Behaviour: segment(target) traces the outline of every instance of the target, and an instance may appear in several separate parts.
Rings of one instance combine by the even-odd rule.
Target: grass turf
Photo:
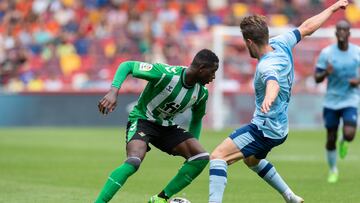
[[[0,202],[15,203],[83,202],[93,202],[110,172],[123,162],[125,153],[124,142],[125,144],[124,129],[104,128],[26,128],[12,129],[2,128],[0,134]],[[360,173],[360,146],[358,138],[350,144],[349,153],[345,160],[339,160],[340,180],[335,184],[326,183],[327,171],[324,149],[325,137],[325,130],[315,131],[292,130],[287,141],[272,151],[268,158],[295,192],[304,197],[307,203],[315,202],[334,203],[360,203],[359,187]],[[112,202],[135,203],[146,202],[151,195],[158,193],[175,174],[183,162],[182,158],[169,156],[152,147],[145,160],[136,174],[129,178],[125,185],[116,195]],[[223,203],[245,202],[243,203],[259,202],[274,203],[283,202],[282,197],[245,166],[241,161],[229,167],[228,182]],[[208,194],[208,167],[190,186],[176,195],[187,198],[194,203],[206,203]],[[202,133],[201,142],[209,152],[229,134],[229,130],[218,132],[206,130]]]

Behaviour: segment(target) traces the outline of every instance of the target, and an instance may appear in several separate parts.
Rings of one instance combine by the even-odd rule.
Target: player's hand
[[[358,86],[360,81],[359,80],[359,79],[354,78],[349,80],[350,86],[355,87],[357,87]]]
[[[348,5],[348,0],[340,0],[338,1],[332,5],[332,9],[334,12],[340,9],[345,9]]]
[[[269,112],[272,105],[274,101],[274,99],[269,98],[265,97],[261,107],[261,111],[266,114],[267,113]]]
[[[117,103],[118,89],[114,87],[112,87],[108,93],[100,100],[98,104],[98,108],[99,112],[105,115],[114,111],[116,107]]]

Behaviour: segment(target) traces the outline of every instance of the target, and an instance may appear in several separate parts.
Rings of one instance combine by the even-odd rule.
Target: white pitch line
[[[315,162],[324,161],[326,157],[325,156],[319,156],[297,155],[271,155],[270,157],[269,155],[269,160],[276,161],[286,161],[303,162]],[[348,155],[344,160],[344,161],[351,162],[359,161],[360,159],[360,157],[355,155]],[[339,160],[341,159],[339,158],[338,158]]]

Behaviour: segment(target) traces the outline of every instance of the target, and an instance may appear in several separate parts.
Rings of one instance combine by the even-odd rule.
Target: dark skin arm
[[[316,83],[320,83],[321,82],[329,75],[333,72],[333,68],[329,63],[325,71],[321,72],[315,73],[315,79]],[[351,78],[353,79],[349,79],[348,81],[352,87],[358,87],[356,86],[360,85],[360,78]]]
[[[328,63],[328,65],[326,69],[325,70],[325,71],[320,72],[316,72],[315,75],[315,79],[316,83],[320,83],[321,82],[329,75],[333,72],[333,68],[331,64]]]
[[[111,87],[111,88],[105,96],[99,101],[98,106],[99,112],[105,115],[114,111],[117,105],[117,103],[118,89],[115,87]]]
[[[360,83],[360,78],[352,78],[354,79],[349,79],[349,82],[352,87],[357,87]]]

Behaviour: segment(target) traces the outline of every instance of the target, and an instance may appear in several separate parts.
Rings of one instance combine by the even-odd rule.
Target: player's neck
[[[347,42],[338,42],[338,48],[342,51],[347,51],[349,46],[349,43]]]
[[[260,47],[259,48],[258,57],[257,59],[259,60],[265,55],[268,53],[273,51],[274,50],[268,43],[267,45]]]
[[[196,81],[194,77],[194,74],[193,74],[191,69],[190,68],[186,68],[182,76],[183,84],[184,86],[188,88],[193,87],[196,83]]]

